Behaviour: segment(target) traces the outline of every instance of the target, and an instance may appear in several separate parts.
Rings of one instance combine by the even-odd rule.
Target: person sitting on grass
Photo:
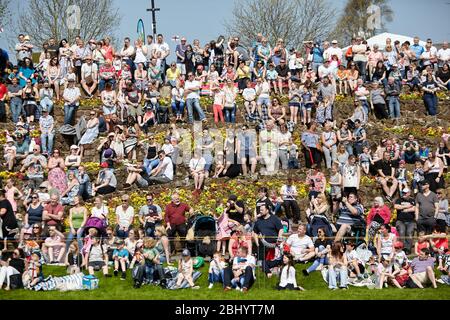
[[[382,289],[384,285],[387,288],[388,284],[392,284],[396,286],[397,288],[402,289],[402,286],[400,285],[396,279],[396,276],[400,273],[400,269],[394,264],[391,263],[391,259],[382,257],[381,261],[378,265],[377,274],[378,278],[377,289]]]
[[[424,249],[430,249],[431,246],[429,241],[427,237],[426,236],[424,231],[419,231],[418,234],[418,239],[416,243],[414,245],[414,252],[416,255],[420,255],[421,250]]]
[[[317,232],[318,234],[317,238],[314,243],[316,259],[314,261],[312,265],[302,271],[305,276],[308,276],[312,272],[316,270],[321,271],[324,266],[328,264],[328,254],[331,250],[332,242],[331,240],[326,238],[325,228],[320,227]]]
[[[80,272],[80,267],[83,263],[83,259],[77,240],[74,240],[70,243],[69,247],[65,260],[65,265],[67,268],[67,274],[74,274]]]
[[[280,280],[277,286],[277,290],[298,290],[305,291],[301,286],[297,286],[296,275],[296,271],[294,265],[293,256],[290,253],[284,254],[282,258],[283,264],[280,275]]]
[[[125,280],[126,276],[127,264],[129,264],[129,251],[125,248],[123,240],[119,240],[117,244],[118,248],[114,249],[113,253],[114,265],[114,276],[117,276],[120,268],[122,272],[121,276],[121,280]]]
[[[345,254],[344,256],[343,248],[341,242],[335,242],[332,246],[330,255],[328,271],[326,278],[327,280],[329,289],[334,290],[338,289],[337,283],[339,279],[339,288],[343,289],[347,289],[348,279],[348,273],[347,266],[348,264],[347,259]]]
[[[226,268],[224,272],[224,292],[229,291],[234,288],[243,292],[248,292],[255,280],[255,272],[256,260],[254,256],[248,255],[248,249],[245,247],[241,247],[238,251],[238,256],[233,259],[233,263],[231,267]]]
[[[219,251],[218,251],[213,254],[213,258],[210,264],[208,272],[208,280],[209,284],[208,289],[214,288],[213,287],[215,282],[223,283],[223,275],[226,264],[223,258],[223,257]]]
[[[411,267],[413,272],[410,277],[419,288],[423,289],[425,285],[431,283],[434,289],[438,288],[437,287],[434,269],[435,258],[430,256],[430,250],[426,248],[421,250],[418,256],[411,261]]]
[[[89,250],[85,256],[85,263],[88,267],[88,271],[90,275],[94,275],[94,271],[97,270],[102,269],[104,277],[112,277],[108,272],[108,262],[107,249],[105,245],[103,245],[98,237],[92,237],[92,242],[91,246]]]
[[[42,246],[42,250],[47,261],[51,264],[59,263],[63,261],[64,254],[66,249],[65,238],[63,234],[57,230],[55,226],[49,226],[49,237],[45,239],[45,241]]]
[[[178,289],[180,288],[185,279],[189,285],[192,289],[199,289],[200,287],[195,285],[195,284],[192,277],[194,269],[193,268],[193,260],[191,257],[190,251],[188,249],[184,249],[182,253],[182,258],[179,260],[178,265],[178,271],[177,280],[175,288]]]
[[[359,257],[355,249],[355,243],[351,241],[349,241],[346,245],[346,249],[344,253],[347,259],[348,263],[349,274],[350,276],[354,276],[356,274],[358,280],[363,280],[364,278],[365,267],[363,262],[362,261]]]
[[[315,250],[314,245],[310,237],[306,233],[306,225],[302,223],[303,224],[299,224],[297,233],[293,234],[289,236],[286,243],[290,246],[290,251],[293,256],[294,261],[303,263],[307,262],[315,256]]]
[[[42,271],[42,267],[40,262],[41,258],[40,252],[36,251],[34,251],[31,255],[31,259],[28,264],[27,270],[23,273],[22,280],[24,287],[30,289],[40,282],[44,281],[44,276]]]

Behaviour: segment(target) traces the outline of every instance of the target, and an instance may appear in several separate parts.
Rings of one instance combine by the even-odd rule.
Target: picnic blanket
[[[176,286],[178,272],[177,268],[173,267],[167,267],[165,268],[164,269],[164,273],[166,278],[167,284],[166,288],[170,290],[175,290],[175,284]],[[201,272],[199,271],[194,271],[192,276],[194,282],[201,276]],[[189,284],[185,279],[181,284],[179,289],[182,289],[189,288]]]
[[[41,282],[30,288],[28,290],[39,291],[49,291],[58,290],[62,291],[77,290],[81,290],[83,289],[82,285],[82,281],[84,274],[81,272],[75,274],[66,276],[58,277],[54,277],[50,276],[45,279]]]

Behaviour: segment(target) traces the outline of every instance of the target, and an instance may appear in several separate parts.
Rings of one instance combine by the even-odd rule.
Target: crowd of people
[[[10,123],[13,129],[6,131],[3,168],[15,176],[3,182],[0,198],[2,253],[0,286],[15,287],[19,277],[28,289],[44,280],[42,264],[64,264],[70,273],[85,270],[91,274],[100,269],[107,278],[111,267],[114,275],[124,279],[131,268],[135,287],[154,282],[165,285],[164,263],[171,266],[177,253],[174,238],[180,237],[182,250],[178,265],[178,288],[185,281],[195,290],[193,256],[187,236],[194,210],[192,204],[182,203],[175,189],[170,203],[163,208],[155,204],[156,194],[147,193],[145,206],[134,209],[127,194],[121,196],[121,205],[110,209],[104,197],[121,190],[148,190],[150,185],[174,183],[180,170],[186,169],[194,184],[193,196],[198,198],[209,179],[242,177],[254,181],[265,176],[287,180],[280,190],[260,189],[253,207],[248,207],[234,194],[213,213],[217,226],[215,239],[202,240],[205,245],[213,241],[209,271],[210,288],[219,281],[226,291],[235,288],[247,292],[256,280],[256,268],[260,266],[266,277],[280,276],[278,289],[304,290],[297,282],[295,263],[313,263],[302,272],[305,277],[316,270],[321,271],[329,289],[348,288],[348,284],[373,286],[380,289],[389,284],[399,288],[437,286],[437,281],[450,284],[448,273],[450,262],[446,229],[450,224],[445,178],[450,158],[449,134],[444,134],[436,144],[421,143],[411,134],[403,141],[399,136],[369,137],[368,124],[401,118],[402,93],[417,90],[422,94],[427,115],[439,115],[437,91],[448,92],[450,77],[449,64],[450,50],[446,41],[438,51],[430,38],[423,47],[416,36],[413,43],[387,40],[383,51],[357,36],[345,51],[336,40],[322,42],[306,41],[302,48],[287,50],[282,38],[272,45],[259,34],[248,51],[238,37],[220,38],[202,46],[197,39],[190,44],[182,37],[175,49],[176,61],[170,62],[171,49],[161,34],[146,41],[125,39],[122,47],[116,51],[109,39],[83,41],[79,36],[73,41],[51,39],[43,45],[37,66],[32,61],[33,46],[28,36],[20,34],[16,48],[17,66],[7,62],[0,71],[0,121]],[[54,147],[58,127],[74,125],[81,100],[100,99],[101,105],[91,109],[81,139],[65,154]],[[192,124],[198,120],[204,124],[194,151],[181,149],[181,122]],[[380,195],[371,204],[361,201],[360,186],[363,176],[375,177]],[[86,146],[96,143],[101,169],[96,178],[91,177],[84,166]],[[301,208],[295,184],[299,170],[307,175],[309,205]],[[337,95],[350,96],[354,106],[353,115],[348,118],[339,117],[335,107]],[[210,133],[220,122],[229,124],[224,142]],[[64,105],[64,123],[58,123],[52,115],[58,105]],[[160,128],[169,130],[163,142],[155,139]],[[117,175],[123,164],[128,176],[122,184]],[[213,105],[201,105],[201,96],[206,96]],[[115,211],[115,222],[108,219],[109,211]],[[188,162],[178,161],[181,153],[189,158]],[[299,146],[293,138],[298,132],[301,136]],[[170,97],[170,104],[162,103],[165,94]],[[443,275],[440,279],[435,273],[436,266]],[[31,136],[36,129],[40,132],[38,138]],[[91,210],[85,203],[94,201]],[[12,245],[12,256],[7,254]]]

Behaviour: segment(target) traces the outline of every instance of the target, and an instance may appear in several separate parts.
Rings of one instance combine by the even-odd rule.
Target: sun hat
[[[80,148],[76,145],[72,145],[70,148],[70,150],[77,149],[78,149]]]
[[[13,140],[12,137],[8,136],[6,140],[7,143],[12,142],[14,142],[14,138]]]

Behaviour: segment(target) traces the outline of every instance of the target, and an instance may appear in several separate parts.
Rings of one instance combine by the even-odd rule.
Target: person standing
[[[412,238],[416,225],[415,215],[416,207],[415,199],[411,197],[411,190],[408,188],[404,188],[402,194],[401,198],[397,199],[393,207],[397,210],[397,216],[396,227],[399,234],[400,239],[404,239],[404,248],[407,254],[411,254],[412,242]]]
[[[435,218],[438,214],[439,210],[439,200],[436,194],[430,190],[430,186],[428,180],[423,180],[421,184],[422,188],[422,191],[418,193],[415,200],[416,204],[415,217],[417,222],[417,226],[418,232],[423,231],[427,234],[431,234],[436,222]]]
[[[186,213],[193,214],[193,209],[187,204],[181,203],[180,198],[178,193],[172,193],[172,201],[166,206],[164,219],[166,223],[166,228],[169,238],[174,238],[177,234],[181,239],[185,238],[187,234]],[[185,246],[185,242],[183,239],[181,242],[183,249]],[[172,251],[176,248],[172,243]]]

